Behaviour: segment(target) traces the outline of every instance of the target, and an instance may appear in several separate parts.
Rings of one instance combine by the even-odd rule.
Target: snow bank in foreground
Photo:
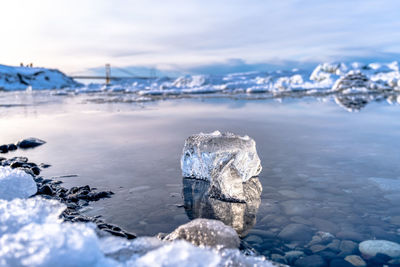
[[[10,167],[0,167],[0,199],[11,200],[15,198],[26,198],[33,195],[37,192],[37,187],[34,181],[32,176],[23,171],[15,169],[11,169]]]
[[[58,217],[66,206],[54,200],[49,200],[39,197],[27,199],[17,199],[10,201],[0,200],[0,266],[144,266],[274,266],[269,262],[257,257],[244,256],[236,249],[227,249],[218,251],[210,248],[202,248],[196,247],[185,241],[164,242],[153,238],[138,238],[132,241],[112,236],[100,238],[96,235],[95,225],[80,223],[62,223]]]
[[[27,67],[16,67],[10,66],[0,65],[0,90],[25,90],[30,88],[33,89],[51,89],[74,88],[82,86],[75,81],[58,70],[54,69],[39,68]]]

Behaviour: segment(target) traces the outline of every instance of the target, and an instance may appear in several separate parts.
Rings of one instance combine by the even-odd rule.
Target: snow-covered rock
[[[202,246],[222,248],[238,248],[240,244],[240,240],[235,230],[232,228],[217,220],[205,219],[195,219],[195,220],[180,226],[171,233],[165,237],[165,240],[171,241],[180,239],[185,240],[197,246]]]
[[[7,200],[11,200],[17,198],[25,198],[29,197],[33,195],[37,192],[37,188],[36,184],[31,175],[23,171],[15,169],[11,169],[10,167],[0,167],[0,199]]]
[[[82,85],[78,83],[58,70],[54,69],[41,68],[33,67],[19,67],[0,65],[0,90],[15,90],[38,89],[50,89],[73,88],[81,87]]]
[[[384,254],[392,258],[400,258],[400,244],[393,242],[385,240],[368,240],[361,242],[359,245],[359,249],[362,254],[368,258],[369,257],[373,257],[377,254],[379,253]]]
[[[183,177],[190,177],[209,181],[211,187],[220,198],[243,201],[245,200],[243,186],[243,182],[247,181],[252,177],[259,175],[262,169],[260,160],[256,150],[256,144],[254,140],[247,136],[242,137],[231,133],[225,133],[221,134],[218,130],[212,133],[202,133],[193,135],[186,139],[181,160],[182,173]]]
[[[368,77],[360,72],[354,72],[352,71],[347,74],[336,81],[332,88],[332,91],[349,92],[353,93],[354,92],[366,92],[371,88],[371,82]]]

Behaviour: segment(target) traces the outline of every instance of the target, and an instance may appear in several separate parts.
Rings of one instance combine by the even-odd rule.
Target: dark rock
[[[8,144],[7,148],[8,148],[9,151],[13,151],[17,149],[18,147],[14,144]]]
[[[334,259],[330,262],[329,267],[353,267],[355,266],[343,259]]]
[[[288,264],[293,265],[295,261],[301,257],[305,256],[304,255],[304,252],[300,251],[297,251],[293,250],[295,251],[290,251],[285,253],[285,258]]]
[[[16,161],[15,161],[11,163],[10,166],[12,169],[17,168],[25,167],[26,166],[24,162]],[[29,168],[28,165],[27,167]]]
[[[39,175],[41,171],[39,167],[35,166],[29,169],[36,175]]]
[[[302,224],[290,224],[283,228],[283,230],[278,234],[278,238],[282,239],[286,241],[300,241],[307,242],[311,239],[312,235],[312,230],[308,227]]]
[[[375,256],[368,260],[368,266],[373,265],[373,266],[378,265],[386,264],[388,262],[392,259],[390,256],[380,253],[377,253]]]
[[[44,168],[48,168],[52,166],[49,164],[42,163],[38,165],[40,166],[38,167]]]
[[[42,140],[35,138],[28,138],[23,140],[22,140],[17,143],[17,145],[18,147],[23,149],[32,148],[45,144],[46,142]]]
[[[40,187],[37,194],[44,195],[48,195],[50,196],[54,194],[53,190],[49,185],[45,185],[41,187]]]
[[[338,256],[343,258],[346,256],[354,254],[358,251],[358,244],[352,241],[348,240],[342,240],[339,247],[340,251],[340,252]]]
[[[1,145],[0,148],[0,153],[7,153],[8,151],[8,146],[6,145]]]
[[[297,267],[323,267],[327,266],[327,264],[326,262],[321,256],[317,255],[310,255],[312,256],[307,256],[296,260],[295,265]]]
[[[342,239],[351,240],[356,242],[360,242],[366,239],[364,237],[362,234],[356,232],[350,231],[340,231],[342,232],[338,232],[336,235],[337,238]]]
[[[325,250],[323,251],[322,251],[318,253],[317,254],[324,258],[327,261],[329,261],[337,257],[337,254],[334,252],[330,250]]]

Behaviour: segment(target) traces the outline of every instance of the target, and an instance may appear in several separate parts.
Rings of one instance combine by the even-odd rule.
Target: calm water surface
[[[65,187],[88,184],[101,190],[112,190],[116,194],[111,198],[92,203],[86,211],[88,215],[102,215],[106,221],[116,224],[139,235],[152,235],[162,232],[169,232],[181,224],[190,221],[183,206],[183,187],[180,166],[180,158],[185,138],[194,133],[220,130],[250,136],[256,140],[258,152],[262,162],[263,170],[259,178],[263,189],[254,227],[248,231],[247,241],[261,252],[281,242],[292,243],[281,239],[278,235],[286,225],[293,223],[305,225],[313,232],[322,231],[331,233],[340,239],[362,240],[376,238],[400,241],[400,193],[400,106],[383,103],[371,103],[359,112],[350,113],[340,107],[333,101],[318,101],[314,99],[286,100],[282,103],[272,100],[253,101],[226,99],[176,99],[139,104],[135,103],[83,104],[84,97],[9,95],[3,93],[0,98],[0,144],[14,142],[21,138],[33,136],[48,141],[45,145],[33,150],[25,151],[18,150],[5,156],[27,156],[31,161],[49,163],[52,167],[41,172],[46,177],[75,174],[79,177],[61,178]]]

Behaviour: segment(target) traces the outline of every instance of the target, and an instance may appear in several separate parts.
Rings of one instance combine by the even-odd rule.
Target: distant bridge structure
[[[105,80],[105,83],[108,84],[113,80],[132,79],[152,79],[156,78],[156,76],[155,69],[151,69],[150,74],[149,76],[139,76],[134,74],[129,71],[122,69],[124,68],[114,67],[114,68],[129,75],[130,76],[115,76],[111,75],[111,65],[109,64],[105,64],[105,76],[97,75],[71,75],[70,77],[74,79],[96,79]]]

